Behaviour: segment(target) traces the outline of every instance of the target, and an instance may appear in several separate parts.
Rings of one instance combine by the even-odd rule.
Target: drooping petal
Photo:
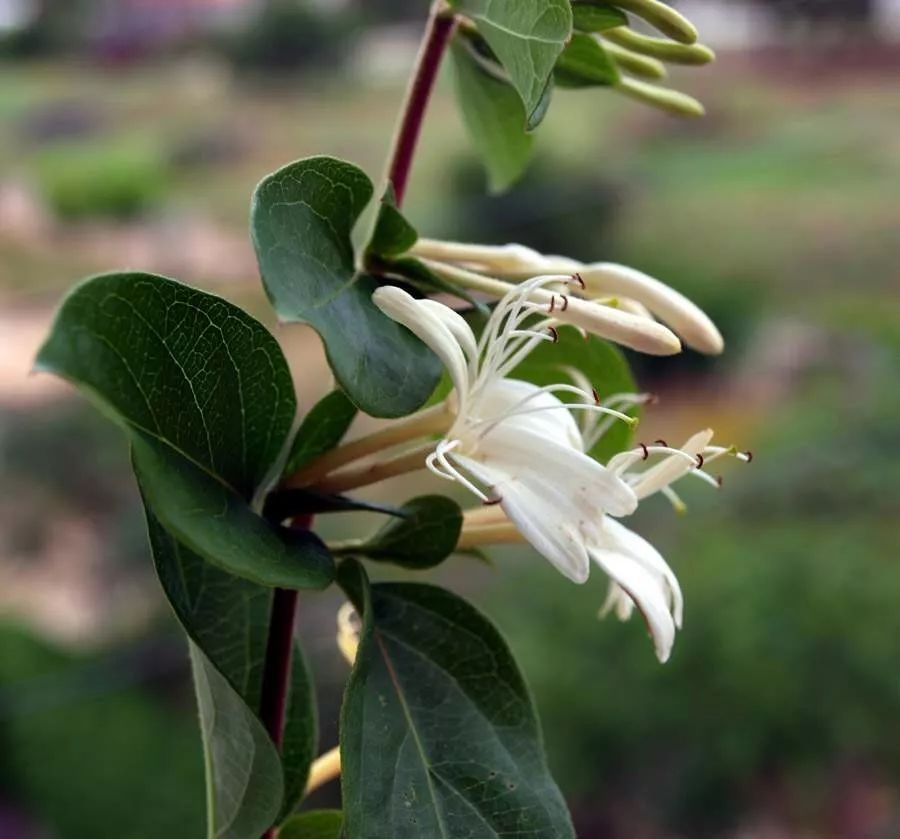
[[[614,263],[596,263],[584,266],[579,272],[589,293],[597,296],[613,294],[631,298],[643,304],[653,313],[673,328],[689,347],[708,354],[720,354],[725,346],[720,332],[710,318],[695,304],[679,292],[650,276],[632,268]]]
[[[667,598],[676,627],[680,628],[683,620],[683,595],[676,576],[665,560],[655,547],[639,535],[612,518],[605,517],[602,524],[600,546],[625,554],[644,566],[647,570],[661,579],[667,592]]]
[[[419,305],[436,315],[450,331],[458,342],[469,360],[473,361],[477,359],[477,341],[471,328],[464,318],[457,312],[444,304],[426,298],[418,301]]]
[[[447,369],[461,403],[465,398],[469,386],[467,360],[459,342],[441,317],[439,317],[427,306],[422,305],[423,301],[417,300],[403,290],[395,286],[386,285],[378,288],[372,295],[373,302],[387,316],[406,327],[432,349]]]
[[[676,623],[669,605],[670,596],[664,580],[631,555],[615,549],[599,547],[592,544],[589,548],[590,557],[624,590],[637,606],[643,615],[652,638],[657,656],[662,663],[668,660],[675,639]]]

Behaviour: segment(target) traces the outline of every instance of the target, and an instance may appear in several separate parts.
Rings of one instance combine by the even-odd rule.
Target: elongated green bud
[[[657,0],[614,0],[614,5],[626,11],[641,17],[665,35],[683,44],[692,44],[696,42],[698,37],[697,30],[689,20],[666,4]]]
[[[628,96],[642,102],[677,115],[697,117],[705,114],[705,109],[700,102],[684,93],[627,77],[622,77],[615,88]]]
[[[602,45],[604,49],[613,59],[618,66],[634,75],[653,80],[664,79],[667,75],[666,69],[662,62],[644,55],[640,55],[611,42],[604,42]]]
[[[701,44],[687,45],[660,38],[654,38],[637,33],[626,27],[616,27],[602,32],[604,40],[638,53],[675,64],[701,66],[712,62],[715,58],[715,53],[709,48]]]

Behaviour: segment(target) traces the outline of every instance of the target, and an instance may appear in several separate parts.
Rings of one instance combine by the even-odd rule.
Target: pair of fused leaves
[[[452,54],[458,102],[470,137],[486,168],[490,191],[499,193],[513,184],[527,167],[533,148],[533,131],[543,119],[549,106],[554,84],[563,87],[611,86],[621,79],[617,66],[592,33],[627,24],[627,17],[620,9],[604,3],[511,3],[485,3],[481,15],[472,15],[478,31],[461,26],[454,39]],[[460,2],[463,12],[483,4]]]
[[[333,580],[335,565],[317,537],[275,526],[254,513],[252,503],[284,447],[297,408],[290,374],[277,342],[259,323],[233,305],[160,276],[133,273],[98,276],[77,287],[65,300],[36,364],[68,379],[99,402],[100,408],[126,429],[132,445],[133,463],[145,505],[154,558],[163,587],[191,641],[209,779],[209,835],[236,839],[260,834],[300,799],[315,749],[315,711],[310,683],[298,650],[289,699],[284,752],[280,758],[258,716],[273,587],[322,588]]]

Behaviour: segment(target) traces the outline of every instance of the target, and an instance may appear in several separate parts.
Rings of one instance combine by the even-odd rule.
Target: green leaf
[[[145,500],[168,531],[188,548],[229,573],[266,586],[290,588],[324,588],[334,579],[334,565],[328,550],[312,532],[277,527],[254,513],[242,499],[214,477],[152,438],[135,432],[132,444],[132,462]]]
[[[296,403],[290,374],[279,345],[263,326],[236,306],[166,278],[148,274],[124,273],[95,276],[75,288],[62,303],[49,337],[39,352],[35,367],[64,376],[99,401],[102,408],[125,427],[156,438],[229,485],[237,494],[249,499],[277,459],[293,421]]]
[[[574,328],[561,328],[558,343],[541,342],[512,373],[512,377],[532,382],[541,386],[571,381],[565,370],[566,365],[572,365],[582,372],[603,399],[617,393],[636,392],[636,385],[625,357],[617,347],[592,335],[586,340]],[[631,447],[634,427],[616,419],[589,454],[605,463],[613,454]],[[636,417],[639,413],[637,408],[632,408],[625,412]],[[565,400],[573,398],[561,393],[559,397]],[[576,413],[576,421],[583,419]]]
[[[480,64],[469,41],[457,36],[451,46],[457,97],[468,133],[486,168],[490,193],[499,193],[511,186],[523,173],[531,158],[533,139],[526,131],[526,114],[520,98],[513,87],[507,82],[485,71]]]
[[[526,117],[530,117],[538,107],[556,61],[572,31],[572,15],[569,0],[453,0],[452,5],[476,22],[478,31],[487,42],[507,72],[525,107]]]
[[[538,127],[545,117],[549,109],[552,99],[554,88],[554,78],[552,74],[548,79],[541,97],[535,109],[528,118],[526,128],[528,132],[532,132]]]
[[[459,505],[445,496],[429,495],[415,498],[405,503],[399,510],[400,517],[390,521],[369,540],[347,552],[366,556],[371,559],[388,561],[407,568],[422,569],[434,567],[454,552],[462,526],[463,517]]]
[[[628,16],[620,9],[612,5],[584,0],[572,3],[573,23],[574,29],[583,32],[598,32],[617,27],[628,26]]]
[[[263,726],[232,687],[206,658],[196,645],[190,644],[191,660],[200,719],[207,779],[207,836],[211,839],[249,839],[260,835],[276,820],[282,800],[283,778],[278,754]]]
[[[342,839],[343,813],[338,810],[318,810],[301,813],[292,817],[279,828],[278,839]]]
[[[205,561],[171,536],[148,508],[146,512],[149,535],[157,574],[177,617],[190,638],[252,712],[256,714],[260,705],[262,681],[273,595],[273,590],[230,575]],[[288,813],[302,798],[310,766],[316,752],[317,734],[315,698],[311,681],[299,646],[295,645],[281,759],[283,770],[284,798],[280,813]]]
[[[356,660],[347,686],[341,717],[342,794],[345,807],[345,833],[348,839],[393,839],[397,837],[573,837],[574,833],[565,804],[547,769],[539,727],[529,692],[504,640],[484,616],[455,595],[434,586],[411,584],[381,584],[370,587],[361,566],[353,561],[342,564],[339,578],[364,620]]]
[[[617,66],[596,38],[589,34],[576,32],[558,59],[554,72],[554,78],[557,84],[564,87],[578,88],[596,86],[608,86],[616,84],[621,79]]]
[[[348,430],[357,413],[357,409],[342,391],[335,390],[320,400],[304,418],[294,438],[293,444],[284,469],[284,475],[290,475],[339,444]]]
[[[265,288],[279,315],[285,320],[308,322],[322,337],[331,368],[348,397],[363,410],[374,416],[393,417],[409,414],[424,403],[438,381],[441,366],[436,356],[408,330],[381,313],[370,299],[379,282],[371,275],[357,272],[350,234],[373,193],[370,179],[354,165],[328,157],[312,157],[292,163],[264,179],[254,193],[251,211],[251,232]]]
[[[375,226],[371,240],[367,248],[367,252],[381,257],[397,256],[407,251],[414,245],[418,238],[418,234],[415,228],[410,224],[397,207],[393,186],[389,185],[387,191],[381,200]]]

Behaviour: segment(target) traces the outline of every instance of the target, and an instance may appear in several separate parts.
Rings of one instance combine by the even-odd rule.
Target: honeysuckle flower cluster
[[[462,485],[485,505],[466,514],[465,545],[523,538],[574,583],[585,582],[594,563],[611,578],[607,607],[625,619],[636,605],[646,620],[659,660],[667,660],[682,620],[683,597],[675,575],[655,548],[617,520],[634,512],[642,499],[660,491],[681,505],[670,484],[692,473],[715,483],[701,468],[710,460],[736,451],[711,445],[712,431],[698,432],[679,449],[659,441],[620,453],[603,465],[586,454],[612,422],[635,423],[622,409],[647,398],[636,394],[615,394],[602,401],[577,370],[570,372],[570,381],[542,387],[508,375],[541,342],[554,340],[577,298],[568,294],[589,287],[580,269],[572,274],[543,274],[513,286],[497,305],[478,340],[463,316],[434,300],[416,299],[398,287],[384,286],[372,295],[378,308],[422,339],[442,360],[454,385],[448,407],[451,419],[441,437],[421,460],[436,476]],[[627,287],[634,301],[665,318],[687,338],[711,351],[721,350],[721,336],[706,316],[693,304],[655,280],[640,275]],[[524,258],[545,267],[563,268],[563,260],[529,253],[507,267],[493,260],[489,267],[511,277],[523,271]],[[650,329],[665,329],[648,314],[633,315]],[[567,268],[578,267],[595,280],[602,272],[566,263]],[[480,264],[469,249],[461,262]],[[572,414],[583,414],[590,418],[580,426]],[[562,402],[559,394],[574,395],[576,402]]]

